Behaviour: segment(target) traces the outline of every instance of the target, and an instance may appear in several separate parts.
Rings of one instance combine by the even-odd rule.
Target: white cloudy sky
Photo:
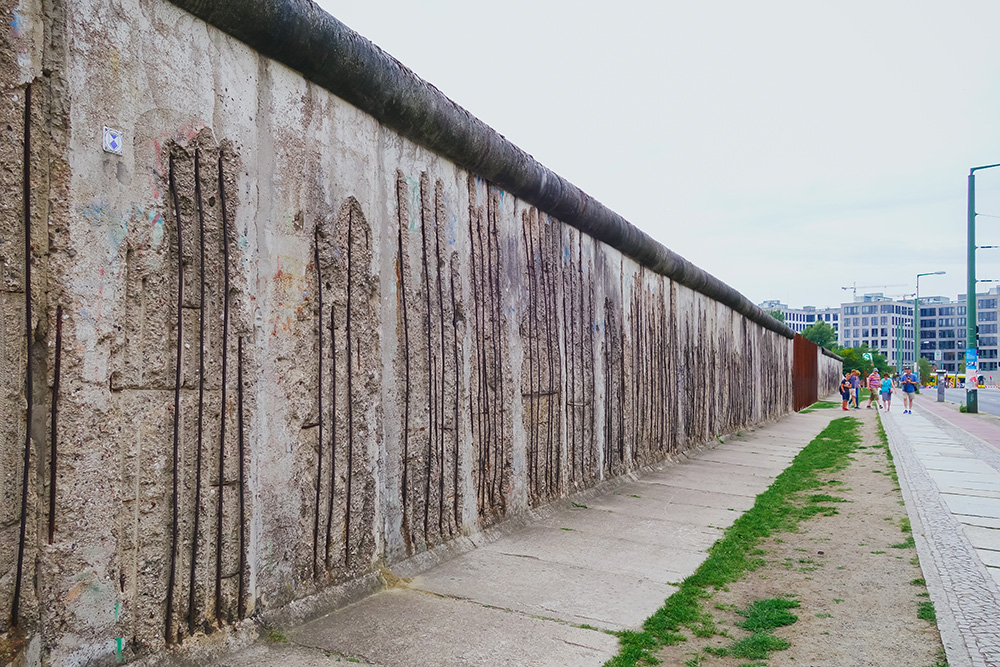
[[[571,0],[507,0],[502,3],[472,3],[467,0],[363,1],[319,0],[327,11],[384,49],[533,156],[687,258],[726,281],[756,302],[773,297],[792,305],[834,305],[851,298],[845,285],[890,285],[867,290],[899,295],[914,292],[915,273],[945,270],[948,275],[921,278],[921,295],[965,292],[967,177],[970,167],[1000,162],[1000,3],[996,0],[665,0]],[[977,173],[978,243],[1000,245],[1000,170]],[[1000,250],[979,250],[979,278],[1000,279]]]

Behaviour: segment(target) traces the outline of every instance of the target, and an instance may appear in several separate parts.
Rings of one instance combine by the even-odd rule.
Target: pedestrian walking
[[[888,373],[883,378],[881,384],[881,395],[883,407],[887,413],[890,409],[890,403],[892,396],[892,379]]]
[[[860,371],[856,369],[851,371],[850,381],[853,394],[854,404],[854,409],[860,409],[859,399],[860,401],[860,388],[861,384],[860,377]]]
[[[910,367],[905,367],[904,373],[900,378],[900,385],[903,392],[903,414],[912,414],[913,398],[916,392],[918,383],[917,376],[912,373]]]
[[[842,379],[840,385],[840,392],[842,399],[842,410],[847,412],[851,394],[851,384],[850,380],[851,374],[847,371]]]
[[[867,383],[869,391],[869,400],[866,409],[872,409],[872,403],[875,402],[876,408],[881,407],[878,402],[878,396],[881,386],[881,378],[879,372],[876,367],[867,378]]]

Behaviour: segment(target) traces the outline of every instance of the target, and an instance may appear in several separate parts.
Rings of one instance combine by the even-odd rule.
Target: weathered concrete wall
[[[162,0],[2,0],[0,147],[0,461],[3,465],[0,519],[0,664],[18,654],[30,664],[113,664],[346,584],[372,580],[380,566],[418,558],[538,506],[791,410],[791,344],[786,335],[643,265],[404,137],[289,69]],[[101,150],[105,125],[124,133],[123,156]],[[29,83],[32,94],[27,136],[24,102]],[[26,173],[30,184],[26,216],[22,192]]]

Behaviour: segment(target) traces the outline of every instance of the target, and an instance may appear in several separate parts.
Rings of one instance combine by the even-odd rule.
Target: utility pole
[[[976,300],[976,290],[977,286],[975,264],[976,259],[975,228],[976,219],[975,204],[975,171],[999,167],[1000,163],[971,168],[968,177],[967,264],[966,361],[966,405],[968,413],[978,413],[978,397],[977,386],[978,366]],[[970,373],[969,362],[974,362]]]

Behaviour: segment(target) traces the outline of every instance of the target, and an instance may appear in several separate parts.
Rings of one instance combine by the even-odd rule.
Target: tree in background
[[[890,373],[891,369],[884,355],[876,350],[869,349],[867,345],[862,345],[861,347],[851,348],[839,348],[833,351],[842,357],[844,372],[848,372],[854,370],[859,370],[864,377],[870,374],[874,365],[882,375]],[[867,353],[872,355],[872,361],[865,359],[863,355]]]
[[[780,322],[784,323],[786,320],[784,313],[782,311],[775,309],[765,311],[770,315],[776,319]]]
[[[925,357],[920,357],[917,362],[917,369],[922,383],[928,383],[933,376],[933,373],[930,362]]]
[[[837,341],[837,333],[830,324],[822,320],[818,320],[804,329],[801,333],[803,337],[828,350],[832,350]]]

